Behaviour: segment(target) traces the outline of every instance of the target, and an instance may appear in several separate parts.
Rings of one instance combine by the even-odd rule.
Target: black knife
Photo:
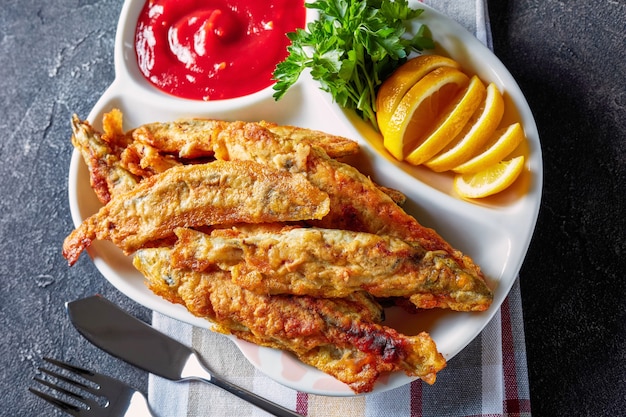
[[[93,344],[106,352],[146,371],[173,381],[198,380],[216,385],[268,412],[280,417],[302,417],[301,415],[257,395],[220,378],[211,373],[203,363],[201,358],[195,350],[173,339],[127,313],[99,294],[86,298],[66,303],[66,307],[71,321],[78,331]]]

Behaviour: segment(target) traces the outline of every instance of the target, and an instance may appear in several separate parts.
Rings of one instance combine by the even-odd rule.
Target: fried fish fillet
[[[214,157],[219,160],[251,160],[291,172],[299,172],[305,174],[311,183],[329,195],[331,201],[329,213],[321,219],[309,222],[313,226],[324,228],[349,230],[390,236],[417,243],[428,251],[443,251],[449,254],[462,269],[477,280],[484,281],[484,277],[479,267],[460,251],[453,248],[434,230],[423,226],[394,202],[392,198],[354,167],[331,158],[320,148],[310,143],[289,140],[277,135],[258,123],[230,122],[222,123],[203,124],[204,136],[211,138],[211,147]],[[171,125],[152,124],[150,128],[154,131],[171,131]],[[440,299],[434,297],[430,300],[432,307],[446,306]]]
[[[331,200],[329,213],[320,220],[309,222],[312,226],[365,232],[395,237],[411,242],[416,242],[428,251],[445,251],[468,273],[478,279],[485,280],[481,270],[472,260],[460,251],[453,248],[435,231],[420,224],[415,218],[408,214],[371,180],[352,166],[328,157],[323,151],[316,146],[285,140],[257,124],[232,122],[224,130],[213,132],[215,156],[218,160],[252,160],[267,164],[287,171],[304,173],[312,184],[328,194]]]
[[[65,239],[62,253],[71,265],[75,263],[82,252],[96,239],[111,241],[128,254],[148,244],[173,237],[175,227],[194,227],[218,224],[281,222],[320,218],[329,211],[329,200],[326,194],[310,184],[303,175],[280,171],[252,161],[216,161],[206,164],[177,166],[143,181],[127,193],[117,195],[95,214],[87,219]]]
[[[329,298],[344,297],[359,291],[365,291],[378,298],[401,297],[407,298],[419,308],[431,308],[434,302],[440,307],[461,311],[484,311],[492,302],[492,293],[483,280],[477,279],[461,269],[446,251],[426,251],[417,244],[386,236],[335,229],[307,228],[290,228],[279,231],[228,236],[207,234],[186,228],[180,228],[175,231],[178,238],[172,256],[174,267],[194,269],[200,271],[217,267],[231,272],[233,281],[244,288],[262,294],[290,294]]]
[[[149,145],[166,153],[189,159],[214,155],[214,146],[213,135],[228,128],[234,123],[238,126],[239,122],[231,122],[221,120],[205,119],[183,119],[167,123],[151,123],[140,126],[132,132],[134,141]],[[269,131],[287,141],[291,141],[312,144],[320,147],[332,158],[340,158],[358,153],[359,147],[357,143],[349,139],[319,131],[293,126],[283,126],[264,121],[252,124]]]
[[[100,201],[105,204],[115,195],[129,191],[142,180],[176,166],[209,162],[213,152],[212,143],[201,140],[210,137],[211,131],[202,130],[187,143],[185,135],[172,125],[164,127],[157,123],[148,124],[139,128],[135,134],[138,140],[132,140],[133,130],[123,133],[122,128],[122,116],[120,111],[115,109],[103,115],[103,124],[105,131],[101,133],[94,130],[88,122],[79,120],[74,114],[72,122],[74,132],[73,143],[81,153],[90,173],[91,184]],[[358,152],[358,144],[347,139],[312,130],[289,126],[279,126],[265,122],[259,122],[259,126],[270,126],[272,131],[290,140],[316,142],[335,157],[354,155]],[[403,206],[407,197],[398,190],[376,185],[398,204]],[[183,154],[197,154],[202,156],[196,158],[187,159],[176,156],[179,152],[174,149],[174,145],[188,148]],[[224,126],[226,122],[205,120],[197,125],[205,129],[212,126]],[[160,145],[166,144],[165,151],[144,142]],[[173,144],[167,138],[173,128]],[[111,144],[112,139],[116,139],[117,143]]]
[[[153,292],[174,303],[180,303],[195,315],[209,320],[215,324],[217,330],[263,346],[281,349],[291,352],[303,362],[322,370],[349,385],[355,393],[371,392],[378,377],[384,372],[403,371],[409,375],[418,377],[431,384],[435,381],[436,373],[445,367],[445,360],[428,334],[422,333],[415,336],[405,336],[390,328],[378,324],[380,307],[362,293],[355,293],[346,298],[326,299],[303,296],[261,295],[244,289],[232,282],[229,271],[200,272],[171,268],[170,249],[162,247],[138,251],[133,261],[136,268],[145,275]]]

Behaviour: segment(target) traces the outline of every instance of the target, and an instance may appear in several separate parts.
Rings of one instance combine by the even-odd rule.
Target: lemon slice
[[[467,161],[478,153],[487,140],[492,136],[500,123],[504,112],[504,101],[502,96],[495,84],[491,82],[486,90],[486,95],[484,100],[463,129],[451,142],[445,149],[424,164],[435,172],[441,172],[449,170]]]
[[[479,106],[486,94],[485,86],[477,76],[473,76],[467,88],[454,99],[444,110],[439,116],[437,121],[431,131],[425,137],[422,143],[405,158],[407,162],[415,165],[419,165],[427,161],[444,148],[450,141],[456,137],[466,124]]]
[[[493,165],[507,157],[525,138],[523,130],[519,123],[514,123],[507,127],[497,130],[482,152],[477,155],[468,161],[454,168],[453,171],[457,173],[472,173],[484,170],[486,168]]]
[[[438,55],[421,55],[417,57],[409,60],[394,71],[381,85],[378,91],[376,103],[377,121],[381,131],[385,130],[390,120],[398,105],[408,90],[417,82],[434,69],[441,67],[460,68],[458,62],[446,57]]]
[[[430,72],[411,87],[401,100],[384,129],[380,126],[385,148],[398,160],[403,160],[406,153],[410,152],[420,144],[425,132],[429,131],[435,122],[437,117],[448,105],[453,100],[457,93],[468,85],[469,77],[457,69],[446,67],[440,67]]]
[[[519,156],[507,161],[502,161],[477,173],[469,174],[459,174],[455,176],[453,184],[454,188],[458,194],[465,198],[483,198],[498,193],[509,187],[518,177],[522,171],[524,166],[524,156]]]

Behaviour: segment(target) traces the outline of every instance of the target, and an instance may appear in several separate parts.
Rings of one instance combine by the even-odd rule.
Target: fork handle
[[[196,380],[215,385],[258,407],[263,410],[278,417],[304,417],[304,416],[247,390],[231,383],[212,374],[202,363],[196,354],[192,354],[185,365],[182,378]]]

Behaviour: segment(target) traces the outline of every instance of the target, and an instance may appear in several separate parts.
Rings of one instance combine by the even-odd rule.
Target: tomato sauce
[[[303,0],[148,0],[143,8],[138,20],[135,36],[135,48],[139,67],[146,79],[163,91],[179,97],[197,100],[215,100],[239,97],[256,92],[273,84],[272,75],[276,65],[287,56],[287,47],[290,42],[285,33],[304,27],[306,13]]]

